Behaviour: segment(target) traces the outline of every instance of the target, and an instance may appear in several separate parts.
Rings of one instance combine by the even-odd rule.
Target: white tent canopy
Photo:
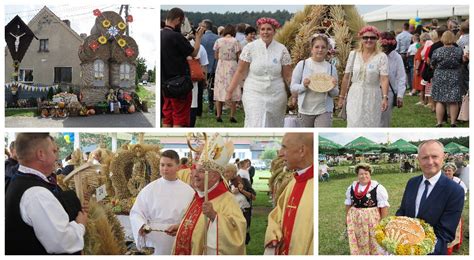
[[[469,5],[401,5],[392,5],[378,10],[367,13],[362,16],[365,22],[372,22],[388,20],[407,20],[418,17],[422,19],[442,18],[446,18],[456,16],[469,16]]]

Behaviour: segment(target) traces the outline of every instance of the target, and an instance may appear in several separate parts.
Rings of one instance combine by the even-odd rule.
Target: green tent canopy
[[[454,142],[452,142],[444,146],[444,151],[450,154],[463,153],[469,153],[469,148],[466,147]]]
[[[414,145],[410,143],[403,139],[400,139],[387,146],[386,149],[389,152],[405,154],[416,154],[417,152],[417,146]]]
[[[345,145],[344,148],[350,151],[371,152],[369,151],[380,151],[380,150],[385,147],[372,141],[366,138],[366,137],[361,136]]]
[[[322,154],[338,154],[339,149],[343,147],[342,146],[328,139],[321,136],[318,137],[319,141],[318,143],[319,153]]]

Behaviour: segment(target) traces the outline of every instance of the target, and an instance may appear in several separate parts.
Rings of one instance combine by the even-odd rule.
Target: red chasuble
[[[204,197],[200,198],[196,192],[195,195],[181,223],[176,236],[175,255],[191,255],[192,245],[191,246],[193,232],[196,225],[201,214],[202,210],[202,205],[204,201]],[[221,181],[208,195],[208,199],[211,200],[215,198],[228,191],[224,183]]]
[[[276,254],[283,255],[288,255],[290,246],[292,233],[296,215],[299,205],[301,199],[306,185],[308,180],[312,179],[314,174],[314,166],[312,165],[306,172],[300,175],[295,174],[294,179],[295,177],[296,182],[294,186],[290,196],[286,207],[284,211],[282,228],[283,234],[283,243]]]

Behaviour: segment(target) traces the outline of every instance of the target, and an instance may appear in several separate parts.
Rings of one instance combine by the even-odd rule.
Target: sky
[[[139,2],[134,5],[130,4],[129,14],[133,15],[134,21],[129,24],[130,35],[137,43],[139,47],[139,57],[143,57],[146,59],[147,69],[149,70],[153,68],[157,62],[158,33],[153,33],[153,29],[157,31],[159,13],[157,9],[157,5],[153,5]],[[63,20],[67,19],[71,21],[71,26],[73,30],[79,34],[84,33],[90,34],[90,31],[95,21],[95,17],[92,11],[97,8],[102,11],[114,11],[118,13],[120,9],[120,4],[107,3],[105,4],[92,4],[76,5],[63,4],[47,5],[57,16]],[[4,5],[5,15],[5,25],[16,15],[19,15],[26,24],[42,9],[44,5]]]
[[[445,133],[435,132],[423,131],[423,133],[410,132],[402,133],[391,133],[384,132],[374,133],[318,133],[323,137],[342,145],[345,145],[351,141],[361,136],[363,136],[377,143],[386,143],[389,138],[392,143],[396,141],[401,138],[407,141],[417,141],[431,139],[435,139],[452,137],[456,137],[469,136],[469,132],[463,133]]]
[[[186,11],[207,12],[211,12],[224,13],[228,11],[234,12],[255,11],[263,11],[261,10],[269,11],[286,10],[293,13],[303,9],[304,5],[161,5],[159,9],[168,10],[174,7],[178,7]],[[360,13],[360,14],[364,14],[387,6],[388,5],[356,5]]]
[[[157,29],[159,16],[159,12],[158,8],[165,9],[170,9],[173,7],[179,7],[187,11],[198,11],[205,12],[210,11],[222,13],[229,11],[239,12],[267,10],[265,11],[287,10],[291,12],[295,12],[302,9],[304,5],[161,5],[160,7],[156,4],[149,1],[134,1],[135,4],[130,4],[130,14],[134,17],[134,21],[129,26],[131,35],[139,45],[140,56],[145,58],[148,69],[153,69],[157,62],[158,46],[157,32]],[[56,1],[52,4],[46,5],[59,17],[63,20],[67,19],[71,21],[71,28],[79,34],[84,33],[89,34],[95,20],[92,11],[97,8],[103,11],[115,11],[119,13],[120,3],[108,2],[101,4],[92,4],[93,2],[87,1],[82,5],[78,4],[70,5],[60,1]],[[44,5],[40,4],[24,4],[20,5],[4,5],[5,12],[4,19],[6,25],[15,15],[19,15],[26,24],[41,10]],[[386,5],[358,5],[360,12],[364,13],[384,7]],[[39,3],[39,1],[33,1],[32,2]]]

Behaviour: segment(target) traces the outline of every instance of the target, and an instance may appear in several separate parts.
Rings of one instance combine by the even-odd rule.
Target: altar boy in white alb
[[[179,180],[176,176],[179,166],[179,156],[174,150],[167,150],[161,154],[160,165],[160,173],[162,177],[152,182],[143,188],[138,195],[130,213],[130,218],[133,235],[138,249],[145,247],[153,247],[155,255],[170,255],[175,238],[175,234],[188,206],[192,200],[194,195],[194,190],[187,184]]]

